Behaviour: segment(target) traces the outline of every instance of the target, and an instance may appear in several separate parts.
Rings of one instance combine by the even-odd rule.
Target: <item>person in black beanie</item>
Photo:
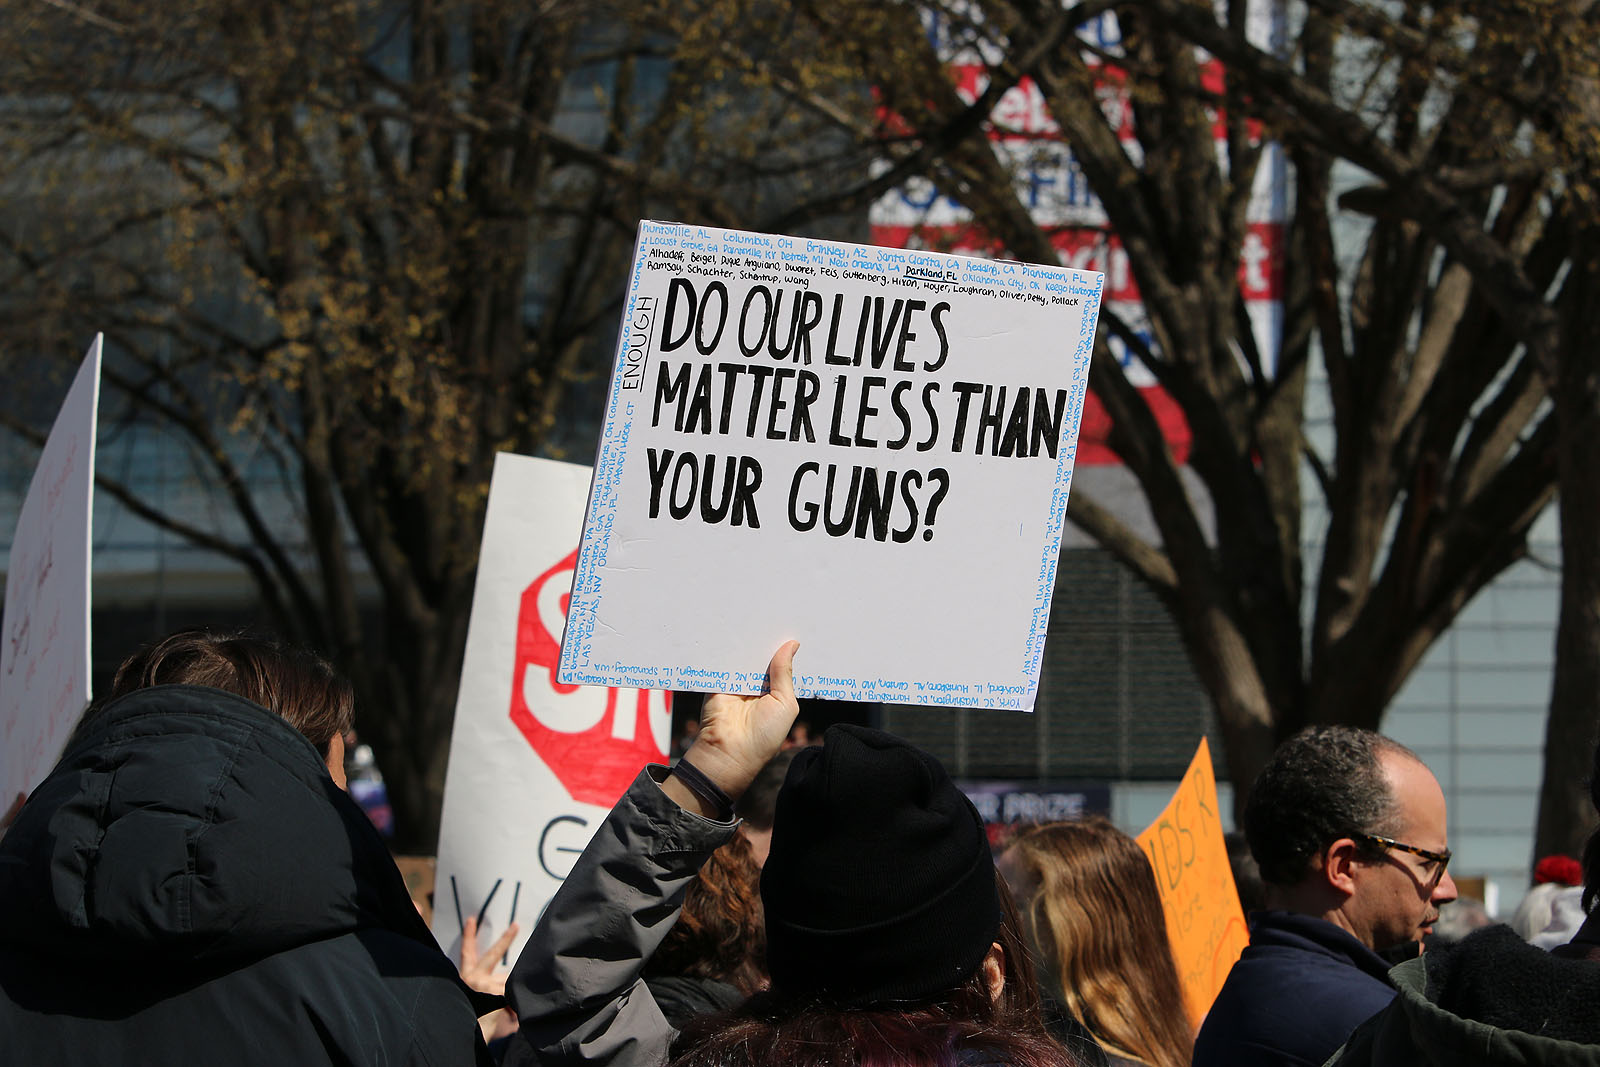
[[[767,914],[768,964],[775,986],[791,997],[814,996],[841,1007],[912,1001],[955,986],[988,961],[991,969],[999,968],[995,941],[1001,918],[994,866],[981,817],[933,757],[891,734],[843,723],[826,730],[823,745],[799,752],[778,797],[772,845],[762,879],[762,895]]]
[[[608,817],[547,909],[514,970],[507,990],[521,1021],[521,1048],[506,1062],[601,1063],[649,1067],[894,1063],[906,1065],[1052,1067],[1079,1062],[1047,1034],[1040,1020],[1038,987],[1010,898],[997,875],[979,814],[934,758],[893,735],[847,724],[828,729],[822,746],[797,753],[777,800],[771,848],[761,879],[772,986],[729,1013],[692,1019],[680,1034],[669,1028],[638,977],[643,964],[677,915],[683,888],[710,850],[734,832],[733,803],[779,746],[797,711],[790,681],[793,642],[778,651],[769,670],[771,692],[759,698],[720,696],[707,700],[700,737],[671,773],[647,768]]]

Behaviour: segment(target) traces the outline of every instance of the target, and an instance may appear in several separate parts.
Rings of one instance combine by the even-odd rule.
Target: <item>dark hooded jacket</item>
[[[1389,974],[1400,990],[1396,1002],[1355,1031],[1344,1048],[1329,1063],[1331,1067],[1600,1067],[1600,968],[1582,952],[1549,953],[1526,943],[1508,926],[1494,925],[1472,933],[1458,944],[1431,949],[1420,958],[1395,967]]]
[[[331,779],[316,749],[282,718],[238,696],[200,686],[159,686],[126,695],[85,724],[0,844],[0,1046],[8,1063],[165,1064],[487,1064],[476,1020],[479,1008],[419,917],[386,847],[361,810]]]

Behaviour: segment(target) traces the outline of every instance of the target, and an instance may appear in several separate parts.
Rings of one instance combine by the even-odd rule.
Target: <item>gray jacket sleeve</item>
[[[668,773],[665,767],[648,767],[642,772],[606,818],[541,917],[511,973],[506,990],[520,1027],[506,1062],[526,1062],[530,1055],[540,1065],[599,1064],[620,1067],[657,1067],[665,1062],[674,1033],[641,980],[642,968],[676,920],[688,885],[711,852],[731,838],[737,824],[715,822],[681,809],[657,784]]]

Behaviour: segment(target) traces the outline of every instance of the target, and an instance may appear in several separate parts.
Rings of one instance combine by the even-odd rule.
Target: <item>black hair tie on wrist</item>
[[[681,781],[685,787],[710,806],[718,813],[718,821],[727,822],[733,819],[733,802],[723,790],[700,770],[681,756],[673,766],[671,773]]]

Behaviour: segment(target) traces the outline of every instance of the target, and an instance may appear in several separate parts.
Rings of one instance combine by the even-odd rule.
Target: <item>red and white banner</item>
[[[448,765],[434,893],[433,931],[443,947],[455,956],[465,918],[478,918],[480,945],[487,945],[513,921],[522,929],[508,956],[514,958],[542,910],[604,816],[645,764],[667,762],[670,727],[670,692],[560,684],[554,679],[591,475],[590,467],[503,453],[497,456],[491,486]]]
[[[1154,350],[1154,342],[1124,249],[1034,82],[1026,77],[999,97],[986,129],[998,157],[1010,167],[1019,197],[1039,225],[1048,229],[1063,265],[1106,274],[1103,310],[1120,318],[1140,341]],[[1286,171],[1280,149],[1268,144],[1255,177],[1247,213],[1248,227],[1241,251],[1238,280],[1251,319],[1256,346],[1267,369],[1275,365],[1282,314],[1282,263],[1286,209]],[[884,246],[933,250],[996,258],[1007,254],[973,224],[970,211],[925,180],[915,179],[881,197],[871,211],[871,241]],[[1106,13],[1080,28],[1078,36],[1094,49],[1085,53],[1085,62],[1098,70],[1100,106],[1135,165],[1143,153],[1135,136],[1133,108],[1122,71],[1099,56],[1116,54],[1122,42],[1114,14]],[[1179,408],[1121,339],[1108,333],[1107,341],[1155,414],[1179,463],[1187,461],[1191,434]],[[978,100],[989,84],[989,70],[999,53],[981,42],[954,43],[937,23],[928,28],[946,58],[959,95],[968,103]],[[1082,467],[1120,462],[1107,445],[1110,419],[1092,392],[1086,400],[1077,461]],[[1248,32],[1252,41],[1269,46],[1279,31],[1277,7],[1259,2],[1251,10]],[[1224,71],[1216,59],[1202,58],[1202,83],[1220,95]],[[1219,158],[1227,161],[1223,115],[1216,114],[1215,127]],[[892,128],[897,119],[886,113],[882,119]]]

